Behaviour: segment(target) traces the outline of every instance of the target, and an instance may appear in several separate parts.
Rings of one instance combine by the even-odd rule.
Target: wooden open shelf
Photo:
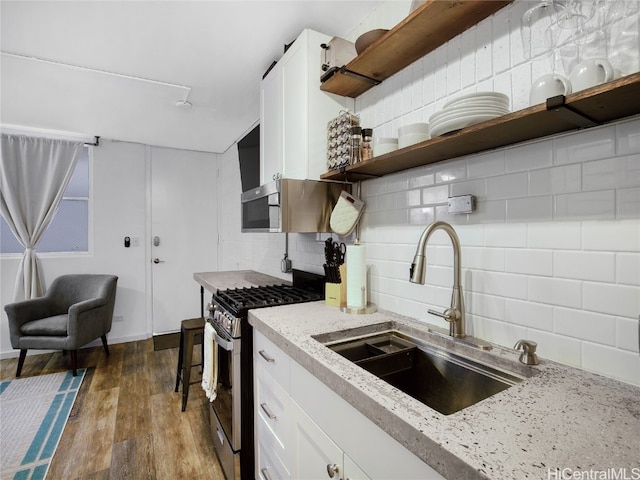
[[[321,90],[336,94],[355,98],[377,84],[391,76],[512,2],[514,0],[470,0],[460,1],[428,0],[380,39],[322,83]]]
[[[321,178],[327,180],[340,180],[355,181],[368,179],[428,164],[509,145],[550,135],[602,124],[640,113],[640,73],[636,73],[565,97],[561,96],[548,99],[546,104],[540,104],[488,121],[484,122],[414,145],[385,154],[360,163],[324,173]]]

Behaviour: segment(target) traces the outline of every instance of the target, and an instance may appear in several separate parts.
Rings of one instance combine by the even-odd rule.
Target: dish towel
[[[217,350],[215,342],[215,331],[212,325],[208,322],[206,322],[204,332],[204,353],[203,364],[202,387],[206,395],[210,402],[214,401],[217,395],[216,389],[217,385]]]

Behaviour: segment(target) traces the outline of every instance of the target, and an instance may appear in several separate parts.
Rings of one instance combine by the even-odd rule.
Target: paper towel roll
[[[364,245],[351,245],[347,247],[346,255],[347,271],[347,307],[357,309],[366,307],[367,303],[366,268],[366,249]]]

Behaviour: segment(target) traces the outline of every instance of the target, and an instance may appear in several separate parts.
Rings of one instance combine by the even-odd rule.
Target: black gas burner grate
[[[222,301],[228,307],[238,314],[250,309],[267,307],[280,305],[284,305],[321,300],[320,294],[304,290],[288,285],[277,285],[273,286],[254,287],[220,290],[217,293],[218,300]]]

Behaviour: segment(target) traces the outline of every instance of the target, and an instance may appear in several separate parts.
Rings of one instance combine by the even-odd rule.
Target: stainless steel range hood
[[[294,233],[331,232],[329,223],[331,214],[340,196],[344,184],[311,180],[285,179],[280,179],[242,193],[241,199],[242,211],[242,232],[273,232]]]

